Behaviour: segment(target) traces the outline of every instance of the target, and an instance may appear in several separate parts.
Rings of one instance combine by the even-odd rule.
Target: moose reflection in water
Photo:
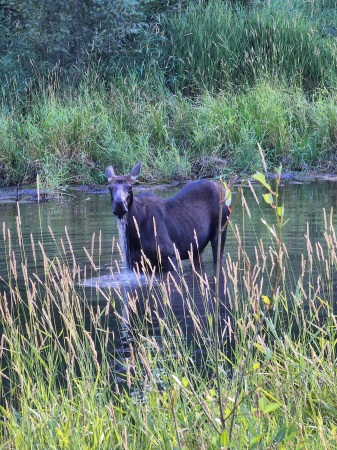
[[[111,196],[113,214],[126,223],[125,231],[129,254],[127,263],[130,269],[137,267],[142,269],[142,256],[146,257],[151,266],[165,270],[169,270],[176,265],[176,250],[182,260],[193,258],[196,263],[200,262],[203,251],[209,242],[211,242],[214,268],[217,265],[218,245],[220,243],[220,261],[222,265],[226,236],[227,222],[229,215],[229,209],[226,204],[226,191],[220,184],[204,179],[188,183],[179,193],[167,200],[150,193],[144,193],[134,196],[132,189],[133,184],[139,174],[141,167],[141,162],[133,168],[130,174],[119,176],[115,175],[113,167],[109,166],[106,170]]]

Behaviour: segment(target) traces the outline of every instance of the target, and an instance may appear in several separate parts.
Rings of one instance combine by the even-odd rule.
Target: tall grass
[[[133,50],[126,59],[118,56],[107,67],[98,63],[86,69],[77,83],[60,79],[58,70],[45,73],[29,61],[30,82],[25,83],[25,58],[20,56],[14,64],[13,56],[17,50],[5,61],[8,66],[2,88],[0,120],[0,185],[32,183],[38,174],[43,185],[49,189],[69,183],[90,183],[103,181],[105,167],[112,162],[123,173],[138,161],[143,160],[144,178],[148,181],[167,181],[198,176],[218,176],[230,169],[241,170],[252,160],[254,169],[259,169],[258,142],[266,151],[267,162],[272,166],[280,164],[291,170],[308,170],[314,168],[334,168],[336,164],[336,65],[337,61],[336,32],[337,11],[335,1],[309,2],[304,1],[230,2],[213,0],[185,3],[182,7],[152,19],[153,25],[138,35]],[[6,25],[1,32],[7,40]]]
[[[242,229],[236,224],[234,207],[230,228],[237,241],[237,253],[226,255],[225,269],[221,276],[219,330],[214,329],[217,298],[213,279],[191,268],[193,283],[188,285],[180,264],[176,273],[157,276],[150,270],[144,274],[146,282],[139,276],[139,288],[125,286],[85,288],[86,280],[100,275],[101,256],[100,239],[93,237],[91,248],[86,249],[87,263],[79,263],[68,233],[61,241],[50,231],[55,247],[48,250],[31,236],[30,242],[24,242],[19,210],[16,237],[2,224],[7,272],[1,274],[0,313],[3,326],[1,338],[1,444],[3,448],[83,448],[174,449],[267,448],[281,446],[299,448],[334,448],[336,437],[336,318],[334,308],[334,278],[337,266],[337,243],[333,212],[329,215],[323,210],[324,233],[320,242],[311,242],[308,228],[301,257],[301,273],[294,279],[291,259],[278,231],[283,223],[266,223],[266,237],[256,242],[254,255],[245,250],[245,229],[254,225],[242,189],[235,198],[242,203]],[[185,316],[181,322],[177,318],[174,307],[177,302],[183,305]],[[287,204],[282,210],[278,202],[275,209],[278,218],[287,219]],[[193,329],[193,339],[184,325],[187,320]],[[118,279],[118,264],[112,268],[112,276]],[[194,301],[196,291],[202,300],[198,307]],[[260,174],[257,179],[269,188]],[[216,367],[215,349],[218,353]]]
[[[287,170],[306,170],[316,168],[334,169],[336,163],[337,121],[336,91],[319,90],[314,96],[308,96],[303,90],[267,80],[261,80],[250,90],[222,91],[215,95],[206,92],[194,101],[179,94],[173,95],[163,87],[154,88],[150,80],[144,81],[133,74],[126,80],[115,78],[108,89],[97,81],[74,92],[66,91],[63,95],[56,89],[41,92],[31,96],[25,108],[18,105],[0,115],[0,181],[1,185],[35,182],[37,173],[45,187],[78,183],[103,182],[105,167],[112,163],[121,172],[127,172],[131,166],[142,160],[144,169],[143,176],[146,181],[169,181],[196,176],[216,176],[230,170],[241,170],[252,160],[254,169],[261,168],[256,144],[262,145],[266,153],[267,163],[271,166],[282,163]]]
[[[212,92],[232,86],[253,85],[262,78],[268,77],[312,90],[318,87],[336,85],[336,74],[334,69],[337,57],[335,41],[330,22],[336,19],[336,11],[326,6],[312,3],[314,13],[308,13],[307,6],[309,2],[289,2],[271,1],[245,8],[228,2],[213,0],[208,2],[191,2],[187,10],[181,9],[173,14],[162,17],[157,26],[157,34],[150,34],[147,44],[149,63],[155,60],[166,75],[167,84],[174,88],[195,95],[205,89]]]

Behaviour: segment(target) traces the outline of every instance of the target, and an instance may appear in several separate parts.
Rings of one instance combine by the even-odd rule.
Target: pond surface
[[[28,273],[43,273],[43,258],[34,261],[31,244],[32,236],[36,244],[40,241],[50,260],[59,254],[63,243],[69,255],[74,254],[78,266],[82,268],[81,289],[89,293],[95,291],[97,285],[103,290],[108,288],[110,296],[114,288],[123,288],[127,293],[146,284],[145,278],[132,276],[123,270],[123,263],[116,245],[119,239],[117,222],[111,211],[110,197],[108,191],[97,193],[72,190],[69,194],[45,203],[27,202],[0,202],[0,221],[3,235],[0,240],[0,292],[8,290],[6,283],[8,279],[8,240],[10,234],[12,252],[16,253],[19,286],[22,275],[19,262],[22,252],[17,235],[17,218],[19,210],[21,219],[22,240],[25,245],[24,256],[28,262]],[[317,181],[297,182],[292,180],[283,182],[280,188],[280,197],[285,207],[285,218],[288,222],[283,229],[283,236],[292,266],[293,279],[296,280],[301,271],[301,254],[306,252],[306,240],[305,236],[309,233],[312,244],[319,242],[324,246],[324,231],[323,208],[325,208],[329,217],[333,207],[332,220],[336,230],[337,216],[337,181]],[[244,185],[243,192],[249,211],[241,199],[236,203],[233,198],[234,211],[231,219],[233,227],[238,226],[246,253],[253,257],[257,243],[263,240],[266,253],[271,241],[267,228],[260,218],[270,225],[275,223],[275,212],[262,200],[263,189],[254,185],[259,202],[258,206],[249,185]],[[193,327],[190,317],[186,317],[186,312],[180,296],[173,298],[173,311],[178,321],[184,322],[187,336],[192,339]],[[195,293],[195,305],[200,311],[205,307],[195,287],[188,261],[183,266],[186,274],[186,282],[191,291]],[[235,260],[238,254],[238,243],[233,231],[229,228],[225,250],[225,254]],[[118,334],[120,341],[120,348],[123,348],[123,338],[115,314],[110,314],[109,319],[109,328]],[[211,280],[213,274],[211,250],[208,245],[204,257],[205,268]],[[165,198],[172,195],[179,189],[168,189],[157,193]],[[91,296],[96,308],[99,303],[105,304],[99,293]],[[116,298],[120,303],[119,309],[122,316],[127,296],[122,302],[118,296]],[[96,270],[88,263],[88,253],[95,262]],[[225,300],[222,314],[227,315]],[[157,324],[152,331],[155,335]],[[111,276],[111,267],[115,273]],[[116,268],[121,267],[120,274]]]

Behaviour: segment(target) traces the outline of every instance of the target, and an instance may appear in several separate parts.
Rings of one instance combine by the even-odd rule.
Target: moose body
[[[171,269],[176,260],[176,249],[182,259],[188,259],[193,255],[194,260],[199,260],[207,244],[211,242],[213,254],[213,264],[217,264],[218,242],[220,237],[220,258],[222,263],[226,234],[226,224],[229,214],[229,210],[225,203],[226,192],[222,186],[205,179],[190,182],[176,195],[168,199],[164,199],[151,193],[144,193],[133,196],[132,185],[140,171],[141,162],[126,176],[116,176],[111,165],[106,170],[106,175],[109,181],[109,188],[111,195],[113,213],[120,219],[125,218],[127,226],[126,230],[130,256],[130,268],[140,265],[143,253],[152,265],[165,270]]]

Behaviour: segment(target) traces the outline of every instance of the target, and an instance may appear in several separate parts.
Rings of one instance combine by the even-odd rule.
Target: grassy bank
[[[3,330],[1,345],[1,424],[0,439],[2,448],[74,448],[169,449],[320,448],[333,449],[336,441],[336,319],[333,309],[333,276],[337,266],[337,241],[332,217],[323,212],[324,234],[320,243],[312,244],[309,235],[303,241],[302,272],[295,280],[287,251],[280,240],[283,222],[287,215],[274,194],[267,197],[268,202],[275,202],[275,224],[269,223],[265,233],[270,233],[266,243],[256,242],[255,255],[245,253],[245,228],[254,228],[243,192],[236,196],[243,204],[242,228],[233,227],[231,231],[237,239],[238,252],[226,257],[226,270],[223,274],[228,290],[227,311],[222,305],[223,289],[218,298],[213,282],[192,269],[195,291],[199,292],[203,301],[204,316],[195,306],[194,295],[181,272],[155,279],[151,273],[146,274],[147,282],[138,289],[110,288],[85,289],[82,284],[86,278],[99,275],[100,257],[100,239],[94,238],[85,268],[78,263],[69,237],[62,242],[55,238],[55,248],[46,249],[32,238],[30,243],[24,242],[19,218],[16,238],[3,224],[3,236],[7,266],[6,293],[0,292],[0,311]],[[178,324],[174,311],[173,290],[177,292],[174,301],[182,303],[194,329],[194,341],[188,341],[183,321]],[[118,333],[110,331],[111,317],[119,324],[120,334],[127,337],[128,347],[121,351]],[[124,366],[123,382],[117,379],[122,375],[113,368]],[[39,257],[43,259],[43,268],[37,270]],[[268,188],[260,174],[257,179]],[[117,274],[118,268],[113,266],[112,273]],[[18,238],[19,245],[12,244]]]
[[[143,161],[142,178],[147,181],[166,181],[204,176],[213,176],[230,171],[240,171],[252,160],[252,170],[260,168],[257,144],[263,146],[269,168],[282,163],[286,170],[302,170],[323,169],[334,171],[336,166],[337,124],[337,91],[320,90],[313,95],[307,95],[303,90],[268,80],[258,81],[253,88],[221,91],[216,94],[205,92],[194,100],[179,94],[173,94],[158,85],[153,87],[149,80],[146,84],[135,77],[116,80],[108,88],[95,84],[75,92],[69,91],[62,93],[56,88],[30,95],[28,104],[17,105],[2,114],[0,124],[0,184],[5,185],[35,183],[37,173],[44,187],[59,187],[71,183],[105,183],[104,171],[106,166],[112,163],[118,172],[128,171],[138,161]]]
[[[0,75],[2,81],[0,125],[0,185],[32,183],[39,173],[43,187],[50,189],[72,183],[104,182],[104,168],[112,162],[118,171],[126,171],[139,160],[143,161],[143,180],[148,181],[169,181],[184,178],[216,175],[230,171],[240,171],[252,160],[252,170],[259,167],[257,144],[263,146],[269,166],[273,167],[281,162],[287,170],[336,169],[337,122],[336,91],[337,87],[336,2],[329,0],[318,2],[269,1],[265,2],[228,2],[213,0],[196,2],[183,2],[180,8],[176,7],[154,16],[146,27],[139,28],[132,44],[109,60],[95,60],[68,78],[62,77],[61,73],[73,73],[71,68],[50,67],[46,62],[30,61],[31,56],[15,60],[15,68],[8,65],[14,58],[1,57],[7,65],[6,73]],[[4,27],[1,32],[8,34]]]

